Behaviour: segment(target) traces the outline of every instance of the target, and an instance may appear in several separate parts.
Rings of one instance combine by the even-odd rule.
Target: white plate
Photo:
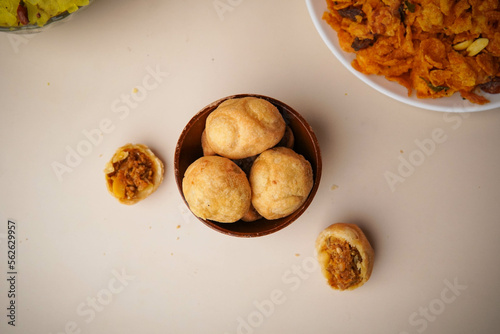
[[[500,108],[500,94],[487,94],[483,92],[481,93],[490,100],[490,103],[483,105],[477,105],[461,98],[460,94],[457,93],[452,96],[438,99],[418,99],[414,95],[409,97],[406,88],[394,82],[389,81],[382,76],[372,75],[366,75],[357,71],[351,66],[351,62],[355,57],[353,53],[346,53],[340,47],[338,41],[337,34],[322,18],[323,13],[327,10],[326,0],[306,0],[308,10],[314,24],[322,39],[333,53],[347,69],[364,82],[380,92],[401,102],[414,106],[430,110],[449,112],[472,112],[488,110],[496,108]]]

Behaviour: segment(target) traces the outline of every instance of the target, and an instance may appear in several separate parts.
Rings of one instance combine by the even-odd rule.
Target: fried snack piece
[[[205,130],[206,134],[206,141],[213,151],[219,155],[232,159],[241,159],[257,155],[269,148],[275,146],[283,137],[285,130],[285,122],[278,110],[273,104],[263,99],[252,97],[246,97],[231,99],[224,101],[207,117]]]
[[[285,217],[296,211],[306,200],[313,186],[313,174],[311,164],[301,155],[286,147],[278,147],[269,149],[260,154],[253,164],[250,173],[250,182],[252,190],[252,204],[260,215],[269,220]]]
[[[251,189],[247,178],[245,174],[234,162],[227,158],[218,156],[206,156],[200,158],[191,164],[186,171],[182,183],[183,193],[191,211],[198,217],[224,223],[231,223],[239,220],[249,211],[251,200]]]
[[[293,131],[290,126],[286,126],[285,132],[282,138],[278,144],[277,145],[277,146],[281,146],[293,149],[295,142],[295,138],[293,132]]]
[[[293,149],[294,144],[295,140],[293,132],[289,126],[286,126],[285,132],[281,140],[276,146],[280,146],[289,148]],[[256,156],[252,156],[242,159],[235,159],[233,160],[249,177],[251,168],[258,155],[254,155]],[[210,148],[209,147],[205,148],[203,144],[203,134],[202,137],[202,144],[203,150],[209,152]],[[208,146],[207,144],[204,145]],[[209,154],[204,154],[207,155]]]
[[[202,133],[201,140],[201,144],[204,156],[211,156],[216,155],[216,152],[212,149],[207,141],[206,137],[206,133],[205,129]]]
[[[163,181],[164,173],[164,166],[162,162],[146,145],[138,144],[128,144],[121,147],[116,151],[111,160],[107,163],[104,171],[107,185],[108,191],[122,203],[129,205],[134,204],[144,199],[154,192]]]
[[[255,209],[251,204],[249,209],[241,219],[242,221],[247,222],[252,222],[261,219],[262,217]]]
[[[473,103],[484,104],[489,102],[488,98],[478,93],[480,89],[488,93],[499,93],[490,88],[500,75],[500,5],[498,0],[346,0],[340,1],[326,0],[328,9],[322,17],[338,33],[339,43],[344,51],[357,54],[351,64],[356,70],[365,74],[381,75],[406,87],[409,97],[415,91],[417,98],[438,98],[450,96],[456,93]]]
[[[331,225],[322,231],[317,238],[315,245],[316,254],[323,274],[331,288],[338,290],[353,290],[363,285],[370,277],[372,272],[374,259],[374,251],[366,237],[360,228],[356,224],[337,223]]]

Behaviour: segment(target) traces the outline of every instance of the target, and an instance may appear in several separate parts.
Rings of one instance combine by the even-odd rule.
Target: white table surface
[[[470,114],[443,113],[411,107],[388,98],[356,79],[329,51],[315,30],[304,1],[263,0],[99,1],[66,22],[33,36],[0,34],[0,314],[0,333],[385,333],[495,333],[500,325],[500,270],[497,257],[500,252],[500,109]],[[320,142],[323,159],[323,173],[318,193],[306,213],[291,225],[275,234],[253,239],[235,238],[218,233],[195,220],[183,202],[174,181],[173,160],[175,145],[184,126],[199,109],[221,97],[241,93],[255,93],[277,98],[299,111],[312,126]],[[343,293],[328,288],[314,257],[314,241],[321,230],[335,222],[356,223],[365,231],[376,252],[372,278],[359,289]],[[129,142],[148,144],[166,164],[165,182],[150,198],[132,207],[119,204],[105,189],[103,167],[117,148]],[[8,220],[16,221],[16,298],[8,298]],[[15,300],[15,327],[8,324],[10,301]],[[215,5],[227,4],[218,14]]]

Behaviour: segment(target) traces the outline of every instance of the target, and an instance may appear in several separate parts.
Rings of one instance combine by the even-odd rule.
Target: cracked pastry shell
[[[110,194],[117,198],[120,203],[128,205],[134,204],[144,199],[156,191],[162,182],[164,177],[164,164],[146,145],[140,144],[131,144],[129,143],[117,149],[110,161],[106,165],[104,170],[107,188]],[[151,162],[151,170],[153,171],[150,183],[144,189],[138,190],[133,198],[128,198],[124,196],[123,189],[125,185],[117,183],[115,178],[112,175],[118,170],[115,170],[116,164],[128,158],[129,153],[127,153],[135,150],[145,155],[147,159]]]
[[[335,223],[323,230],[318,236],[316,240],[315,247],[316,254],[320,265],[323,276],[326,278],[330,287],[337,290],[353,290],[361,286],[368,281],[372,273],[374,258],[374,251],[362,230],[356,224],[340,223]],[[333,283],[332,282],[332,274],[329,272],[328,267],[332,257],[327,251],[328,246],[327,244],[331,237],[341,241],[346,241],[350,247],[356,248],[362,260],[359,264],[359,281],[351,285],[344,287],[340,287]]]

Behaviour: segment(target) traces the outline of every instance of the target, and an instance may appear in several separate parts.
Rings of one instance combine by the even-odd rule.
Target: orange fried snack
[[[351,65],[361,73],[381,75],[406,87],[410,96],[414,90],[418,98],[437,98],[450,96],[457,92],[464,98],[476,104],[484,104],[490,101],[482,95],[478,94],[480,89],[487,93],[494,94],[500,93],[500,9],[499,0],[326,0],[328,9],[322,17],[338,34],[339,44],[344,51],[357,54]]]

